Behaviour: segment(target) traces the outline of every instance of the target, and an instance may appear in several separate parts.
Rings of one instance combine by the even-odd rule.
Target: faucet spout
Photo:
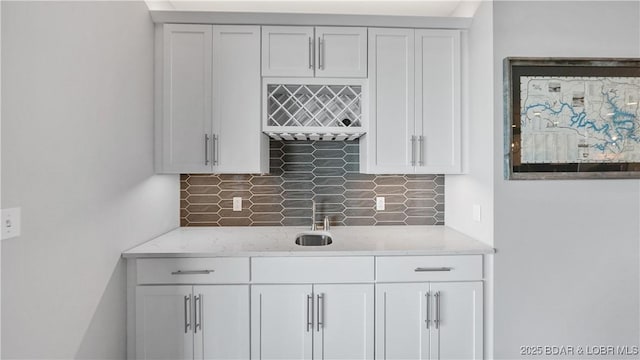
[[[315,220],[316,216],[316,204],[314,200],[312,200],[312,217],[311,222],[312,220],[311,229],[313,231],[317,230],[317,225]]]

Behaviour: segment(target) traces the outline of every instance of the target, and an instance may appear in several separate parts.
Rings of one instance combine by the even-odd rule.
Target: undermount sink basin
[[[331,244],[332,240],[331,235],[327,232],[319,232],[317,233],[302,233],[297,235],[295,241],[296,244],[302,246],[325,246]]]

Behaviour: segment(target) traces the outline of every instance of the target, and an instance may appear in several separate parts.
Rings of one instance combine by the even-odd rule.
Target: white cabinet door
[[[176,360],[193,358],[193,337],[192,326],[193,302],[191,286],[137,286],[136,291],[136,359],[157,359]]]
[[[250,326],[249,285],[211,285],[209,286],[195,286],[193,291],[194,303],[194,359],[217,360],[234,359],[248,359],[250,355]]]
[[[161,159],[159,172],[172,173],[202,173],[211,172],[211,163],[207,160],[209,148],[205,138],[211,135],[212,117],[211,95],[212,91],[212,27],[205,25],[189,25],[169,24],[163,26],[163,96],[162,119],[159,124],[162,128],[158,135],[162,137]]]
[[[367,173],[414,173],[415,149],[411,140],[414,135],[414,29],[379,29],[371,28],[369,32],[368,40],[369,44],[369,73],[371,106],[369,131],[361,140],[363,147],[361,159],[361,171]]]
[[[262,26],[262,76],[314,77],[314,27],[281,26]]]
[[[213,122],[212,159],[214,173],[268,173],[268,138],[261,131],[260,27],[256,26],[213,26]]]
[[[434,302],[432,308],[434,321],[439,320],[437,325],[431,329],[431,359],[450,360],[459,359],[478,360],[483,358],[483,339],[482,335],[483,327],[483,294],[481,282],[462,282],[460,283],[431,283],[430,291]]]
[[[372,359],[374,352],[374,284],[336,284],[334,285],[314,285],[315,306],[316,310],[314,338],[314,359],[333,359],[337,360],[348,359]]]
[[[367,29],[355,27],[316,27],[315,32],[316,40],[315,44],[316,48],[316,77],[353,77],[367,78]]]
[[[429,287],[429,283],[406,283],[402,284],[376,284],[376,359],[381,360],[399,359],[414,360],[429,360],[429,328],[432,324],[427,325],[427,299],[426,295]]]
[[[415,34],[416,94],[415,110],[416,122],[416,135],[419,136],[417,173],[459,173],[461,169],[461,109],[460,100],[461,96],[460,77],[460,32],[455,30],[416,30]]]
[[[294,359],[299,360],[312,359],[313,324],[312,285],[253,285],[251,289],[251,359],[270,360]]]

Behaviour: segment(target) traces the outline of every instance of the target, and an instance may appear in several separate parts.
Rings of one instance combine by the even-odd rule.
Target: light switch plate
[[[1,228],[2,240],[7,239],[15,237],[20,236],[21,232],[21,208],[16,208],[2,209],[1,220]]]
[[[233,197],[233,211],[242,211],[242,197]]]
[[[377,211],[381,211],[385,210],[385,197],[376,197],[376,209]]]

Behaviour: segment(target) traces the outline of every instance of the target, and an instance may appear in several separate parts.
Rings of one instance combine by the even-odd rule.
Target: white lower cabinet
[[[187,318],[191,304],[192,286],[144,286],[136,288],[136,359],[172,359],[176,360],[183,359],[193,359],[193,332],[187,326],[191,320]]]
[[[374,284],[316,284],[314,285],[252,285],[252,316],[251,323],[252,345],[251,359],[373,359],[374,343]]]
[[[376,359],[411,359],[415,360],[440,359],[483,359],[482,337],[483,317],[483,302],[482,281],[469,282],[394,283],[376,285]]]
[[[307,360],[406,359],[479,360],[483,358],[483,292],[481,255],[451,256],[318,256],[137,259],[130,265],[129,288],[129,359],[199,359]]]
[[[251,318],[252,359],[311,359],[313,351],[312,345],[313,339],[313,333],[311,327],[311,314],[313,310],[308,299],[312,297],[312,285],[256,285],[252,287],[251,296],[252,320]]]
[[[206,285],[200,286],[178,285],[155,285],[153,286],[137,286],[136,291],[136,359],[165,359],[170,360],[189,359],[249,359],[249,285]]]

